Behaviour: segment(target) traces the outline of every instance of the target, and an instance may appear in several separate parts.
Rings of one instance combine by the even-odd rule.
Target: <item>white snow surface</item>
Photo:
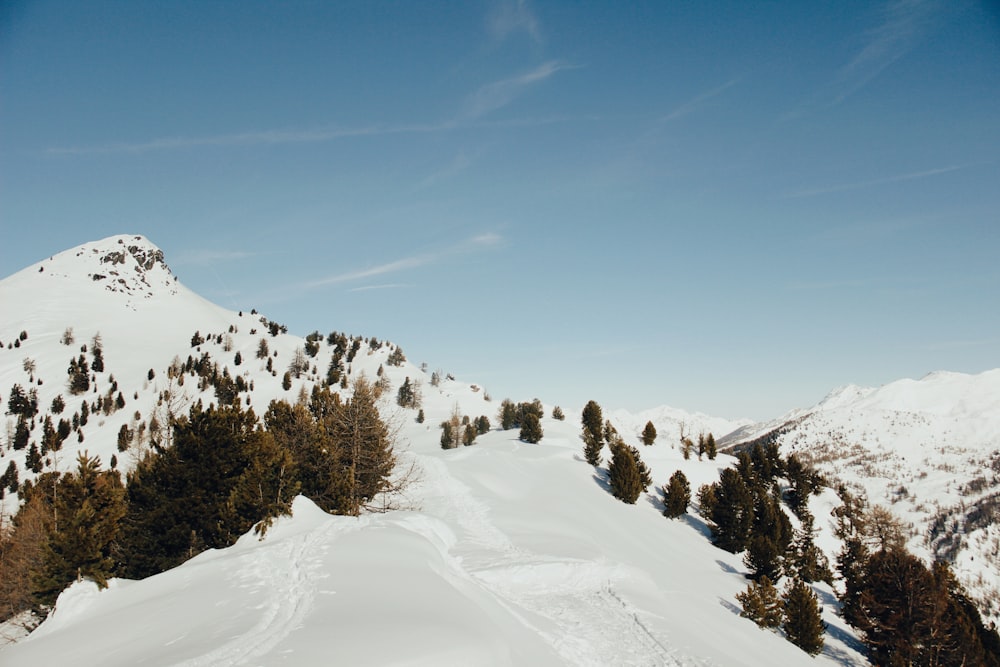
[[[375,377],[380,365],[392,386],[383,396],[382,415],[398,432],[397,454],[404,468],[412,463],[420,474],[401,500],[404,509],[352,518],[326,515],[304,497],[260,539],[251,532],[230,548],[205,552],[177,568],[141,581],[112,580],[106,590],[81,581],[64,591],[50,617],[29,637],[0,649],[0,665],[320,665],[762,665],[865,664],[855,638],[836,615],[836,601],[828,586],[816,586],[828,628],[825,651],[814,660],[772,631],[764,631],[739,616],[734,594],[746,588],[742,558],[711,547],[704,522],[692,514],[673,522],[662,517],[658,490],[675,470],[684,470],[694,491],[732,461],[683,460],[673,428],[682,421],[691,434],[711,430],[717,435],[741,423],[661,409],[658,416],[610,413],[622,435],[633,444],[648,419],[662,432],[652,447],[639,446],[656,484],[633,506],[616,501],[607,490],[606,471],[583,462],[578,407],[566,406],[567,421],[553,420],[547,403],[543,440],[535,446],[518,441],[516,431],[490,431],[469,447],[441,450],[439,424],[456,409],[473,418],[485,414],[495,423],[499,403],[474,384],[446,378],[435,388],[420,367],[408,361],[397,367],[386,364],[393,344],[363,345],[351,365],[351,376]],[[100,331],[106,367],[85,399],[92,402],[116,382],[126,401],[125,409],[91,416],[80,443],[72,436],[45,469],[71,470],[77,450],[100,455],[105,465],[117,454],[119,470],[133,466],[135,454],[116,450],[119,427],[149,419],[163,391],[170,389],[182,405],[215,399],[190,379],[182,386],[168,382],[166,369],[173,359],[209,352],[213,360],[254,384],[250,404],[260,415],[273,397],[291,400],[324,376],[332,351],[324,340],[311,368],[285,392],[280,378],[304,339],[286,334],[271,336],[257,315],[228,311],[203,300],[175,280],[153,244],[140,237],[124,236],[97,241],[52,257],[0,282],[0,390],[4,403],[14,382],[37,391],[43,417],[57,393],[66,399],[66,418],[85,398],[68,394],[66,369],[69,360]],[[396,389],[407,377],[420,385],[427,421],[416,424],[416,411],[395,406]],[[836,498],[828,493],[814,499],[819,545],[836,549],[829,518]],[[7,416],[8,436],[0,450],[0,469],[13,460],[26,480],[24,454],[7,447],[12,420]],[[255,355],[261,337],[268,341],[275,374]],[[195,330],[209,339],[196,350],[189,345]],[[72,326],[76,341],[67,347],[59,339]],[[7,495],[2,510],[14,512],[17,496]],[[120,264],[100,261],[124,250]],[[34,373],[24,369],[25,358],[35,361]],[[29,336],[12,347],[22,330]]]
[[[874,389],[850,385],[834,391],[812,409],[794,411],[781,419],[741,431],[738,439],[744,442],[783,426],[785,431],[778,436],[782,453],[800,452],[834,483],[844,483],[853,493],[865,495],[870,504],[884,505],[902,520],[910,535],[908,547],[929,562],[939,557],[951,561],[959,580],[964,584],[990,621],[1000,621],[1000,507],[996,506],[1000,492],[1000,368],[977,374],[936,371],[918,380],[902,379]],[[953,551],[942,548],[941,536],[930,531],[936,520],[947,528],[958,547]]]

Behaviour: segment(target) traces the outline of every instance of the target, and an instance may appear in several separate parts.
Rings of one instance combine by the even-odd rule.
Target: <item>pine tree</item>
[[[628,504],[635,504],[642,491],[642,481],[636,461],[630,448],[623,443],[617,442],[611,446],[612,456],[609,466],[609,480],[612,494],[617,498]]]
[[[601,453],[604,445],[603,424],[603,417],[601,407],[592,400],[587,403],[582,412],[581,421],[583,427],[582,436],[584,443],[584,458],[591,466],[598,466],[601,462]]]
[[[810,655],[815,655],[823,650],[825,626],[822,620],[818,600],[815,594],[807,584],[797,579],[793,579],[783,595],[784,629],[787,639]]]
[[[517,424],[517,409],[514,403],[508,399],[504,399],[501,404],[498,416],[502,430],[508,430],[514,428]]]
[[[81,451],[78,455],[76,471],[62,476],[57,483],[57,490],[52,501],[54,520],[41,570],[35,578],[36,596],[44,604],[51,604],[62,589],[78,577],[86,577],[105,587],[117,564],[112,552],[118,537],[122,518],[126,515],[125,490],[118,471],[100,471],[100,459]]]
[[[781,626],[783,619],[783,605],[776,588],[771,580],[766,576],[762,576],[759,580],[751,582],[746,590],[736,595],[737,600],[741,605],[742,610],[740,616],[750,619],[762,628],[775,628]]]
[[[440,442],[442,449],[451,449],[457,447],[457,440],[455,432],[456,426],[453,426],[450,420],[447,420],[441,423],[442,433],[440,440]]]
[[[552,418],[556,420],[561,421],[565,420],[565,414],[560,406],[555,406],[552,411]]]
[[[710,525],[714,544],[719,547],[732,553],[738,553],[747,547],[754,517],[753,496],[739,472],[732,468],[725,468],[720,475],[720,481],[714,488],[714,505],[711,510]]]
[[[691,491],[689,483],[686,477],[682,471],[678,470],[670,477],[668,484],[664,489],[664,502],[665,506],[664,515],[669,518],[676,518],[686,513],[691,496]]]
[[[528,412],[523,419],[522,425],[519,436],[519,440],[534,444],[540,442],[543,436],[543,430],[538,416],[533,412]]]
[[[473,445],[478,434],[476,427],[472,423],[464,425],[463,430],[462,439],[463,445],[468,446]]]
[[[657,436],[657,431],[651,421],[648,421],[642,433],[642,441],[644,445],[649,446],[653,445]]]
[[[425,419],[424,409],[420,409],[417,414],[416,421],[418,423],[424,423]]]
[[[282,381],[282,388],[286,391],[290,390],[292,385],[291,378],[291,373],[288,371],[286,371],[283,376]]]
[[[717,453],[717,448],[715,440],[713,435],[710,431],[706,437],[705,444],[705,452],[710,460],[715,460]]]

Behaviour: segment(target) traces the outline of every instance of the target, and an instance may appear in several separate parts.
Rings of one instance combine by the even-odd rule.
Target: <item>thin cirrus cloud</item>
[[[245,251],[231,250],[197,250],[180,254],[171,263],[175,265],[209,265],[221,262],[241,260],[258,256],[259,253]]]
[[[662,122],[668,122],[690,114],[698,110],[707,101],[721,94],[737,83],[737,80],[733,79],[717,87],[698,95],[677,107],[666,115],[659,119]]]
[[[835,107],[862,89],[917,46],[926,33],[940,6],[939,0],[892,0],[884,6],[882,22],[864,35],[863,44],[846,64],[839,68],[832,80],[822,87],[805,102],[785,115],[785,119],[795,118],[814,108]]]
[[[484,85],[465,98],[454,118],[436,123],[377,124],[355,127],[320,127],[297,130],[283,129],[193,137],[167,137],[138,142],[117,142],[86,146],[50,147],[44,152],[49,155],[77,155],[141,153],[211,147],[239,147],[267,145],[322,143],[351,138],[372,137],[388,135],[445,132],[464,127],[476,127],[530,125],[553,122],[551,118],[539,120],[511,121],[493,123],[482,121],[481,117],[508,105],[530,88],[569,66],[557,61],[549,61],[523,74]]]
[[[865,181],[806,189],[785,194],[781,199],[793,199],[804,198],[855,190],[921,179],[952,172],[965,168],[970,165],[952,165],[950,166],[903,174]]]
[[[458,121],[468,121],[477,119],[510,104],[530,88],[543,81],[569,66],[553,59],[527,72],[516,76],[486,84],[467,97],[457,117]]]
[[[306,283],[302,287],[309,288],[317,288],[344,284],[414,269],[425,266],[434,264],[447,258],[499,245],[503,241],[502,237],[494,233],[485,233],[433,252],[424,253],[363,269],[337,274]]]
[[[502,41],[514,34],[525,32],[535,43],[542,43],[541,25],[537,17],[528,4],[527,0],[502,1],[489,16],[487,25],[490,33],[496,41]]]

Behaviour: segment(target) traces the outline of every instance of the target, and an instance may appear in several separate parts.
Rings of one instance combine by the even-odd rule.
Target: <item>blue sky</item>
[[[1000,365],[1000,13],[995,3],[962,1],[546,3],[492,0],[479,2],[4,2],[0,13],[0,276],[73,245],[119,233],[144,234],[162,248],[179,279],[203,296],[233,309],[256,308],[298,333],[335,330],[396,341],[412,359],[486,386],[493,395],[578,406],[593,397],[607,408],[670,405],[727,417],[767,418],[814,403],[842,383],[876,385],[941,369],[976,373]]]

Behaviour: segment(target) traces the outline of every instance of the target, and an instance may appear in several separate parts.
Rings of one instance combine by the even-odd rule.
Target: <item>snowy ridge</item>
[[[178,568],[139,582],[115,581],[103,592],[84,582],[67,589],[49,620],[25,641],[0,649],[0,664],[229,665],[327,664],[332,657],[349,664],[576,665],[679,665],[864,664],[852,631],[838,618],[832,590],[817,585],[829,631],[824,653],[814,660],[781,638],[739,617],[734,595],[746,586],[742,558],[711,547],[704,523],[693,514],[675,522],[664,519],[658,489],[680,468],[694,489],[713,480],[733,459],[685,460],[677,444],[681,434],[761,434],[788,420],[761,426],[663,407],[636,414],[613,410],[606,415],[628,442],[636,444],[647,420],[659,431],[655,445],[639,446],[655,484],[633,507],[614,500],[607,491],[606,468],[595,469],[583,462],[578,410],[556,421],[547,403],[541,444],[522,444],[514,431],[490,431],[472,446],[446,451],[439,447],[440,423],[451,415],[486,416],[496,425],[499,402],[474,383],[445,376],[438,384],[416,363],[388,364],[394,344],[358,338],[359,348],[348,366],[349,378],[383,376],[382,415],[398,433],[398,456],[421,472],[405,496],[405,510],[355,519],[325,515],[304,497],[295,501],[294,516],[279,519],[262,541],[250,533],[231,548],[203,553]],[[281,378],[307,342],[255,313],[225,310],[192,293],[172,275],[160,250],[141,237],[120,235],[61,253],[0,282],[0,300],[7,316],[0,324],[0,396],[5,402],[14,383],[37,393],[41,420],[58,394],[66,399],[65,417],[117,386],[126,407],[95,414],[44,468],[70,470],[77,451],[87,450],[127,471],[134,455],[117,450],[120,427],[135,428],[162,407],[164,393],[181,413],[194,401],[215,402],[214,390],[168,379],[167,366],[206,354],[220,369],[250,384],[245,400],[260,415],[272,399],[293,400],[323,379],[334,350],[325,338],[287,390]],[[873,390],[845,387],[811,410],[795,412],[782,442],[784,452],[809,450],[822,459],[821,442],[862,448],[830,465],[849,474],[849,483],[866,488],[873,502],[905,482],[910,493],[891,506],[914,518],[963,496],[958,461],[975,450],[980,474],[995,442],[998,371],[978,376],[942,373]],[[67,365],[99,332],[106,366],[83,397],[67,391]],[[828,491],[810,502],[818,531],[815,541],[831,555],[838,548],[830,517],[838,499]],[[421,391],[426,420],[418,425],[415,410],[395,406],[396,390],[407,377]],[[0,471],[13,460],[26,480],[25,451],[0,447]],[[920,457],[954,466],[947,476],[926,463],[907,468]],[[8,493],[1,509],[12,513],[18,499]],[[15,418],[5,415],[9,435]],[[75,341],[62,342],[70,327]],[[257,356],[262,339],[268,353]]]
[[[951,372],[934,372],[918,380],[904,379],[876,388],[846,387],[836,390],[815,407],[730,436],[723,444],[732,447],[772,434],[785,454],[801,452],[834,482],[840,482],[865,495],[871,503],[887,506],[910,527],[909,548],[929,561],[940,557],[953,563],[957,575],[990,618],[1000,620],[1000,503],[995,502],[1000,492],[1000,368],[973,375]]]

